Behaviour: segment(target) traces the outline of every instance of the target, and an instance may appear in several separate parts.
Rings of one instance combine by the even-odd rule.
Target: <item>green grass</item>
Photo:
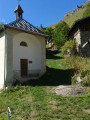
[[[73,70],[68,68],[69,67],[64,64],[64,60],[62,56],[59,52],[51,52],[49,51],[47,55],[47,71],[45,75],[41,78],[38,80],[31,81],[21,86],[11,87],[4,92],[0,94],[0,120],[7,120],[7,113],[6,113],[8,106],[9,106],[12,112],[12,115],[11,120],[90,120],[90,95],[88,94],[83,96],[73,97],[64,97],[60,95],[56,95],[53,91],[54,87],[61,84],[69,84],[72,82],[70,81],[73,74]],[[87,112],[88,110],[89,112],[89,113]]]

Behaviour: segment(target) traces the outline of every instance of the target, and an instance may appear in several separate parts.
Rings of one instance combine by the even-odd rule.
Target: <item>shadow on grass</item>
[[[47,72],[39,79],[35,80],[31,80],[22,84],[23,85],[38,86],[51,86],[66,85],[70,85],[71,83],[71,77],[73,76],[74,72],[72,69],[68,69],[66,70],[51,68],[47,67],[47,71],[46,69]],[[62,59],[62,57],[56,56],[55,55],[59,53],[61,53],[57,50],[48,50],[48,48],[46,52],[47,52],[47,57],[46,55],[47,59]]]
[[[61,59],[63,57],[58,56],[54,56],[57,54],[61,52],[57,50],[48,50],[47,48],[46,53],[46,58],[49,59]]]
[[[44,75],[39,79],[35,80],[31,80],[22,84],[23,85],[38,86],[51,86],[66,85],[70,85],[71,83],[71,78],[73,74],[74,71],[72,69],[64,70],[56,69],[47,67],[47,71],[45,75]]]

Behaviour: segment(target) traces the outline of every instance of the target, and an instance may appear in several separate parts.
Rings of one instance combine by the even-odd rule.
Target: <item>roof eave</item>
[[[0,26],[0,31],[1,33],[4,29],[5,31],[5,25],[3,24],[1,28]]]
[[[10,25],[5,25],[6,28],[8,28],[16,30],[27,33],[35,35],[38,35],[46,38],[50,37],[47,35],[41,34],[34,32],[30,32],[32,31],[24,30],[19,28],[8,26]]]
[[[74,22],[70,29],[69,30],[68,34],[72,33],[71,32],[75,27],[77,22]]]
[[[68,33],[69,35],[74,28],[75,28],[78,23],[84,20],[89,18],[90,16],[90,15],[88,16],[87,16],[83,18],[76,20],[71,27]]]

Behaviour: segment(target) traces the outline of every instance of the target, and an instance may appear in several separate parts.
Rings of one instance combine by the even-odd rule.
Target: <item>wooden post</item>
[[[7,112],[8,116],[8,120],[10,120],[11,115],[11,111],[9,107],[8,108]]]

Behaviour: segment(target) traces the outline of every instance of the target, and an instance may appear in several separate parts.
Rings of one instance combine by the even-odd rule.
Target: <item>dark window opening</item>
[[[88,44],[90,44],[90,38],[88,41]]]
[[[20,45],[21,46],[27,47],[27,43],[25,42],[21,42]]]

